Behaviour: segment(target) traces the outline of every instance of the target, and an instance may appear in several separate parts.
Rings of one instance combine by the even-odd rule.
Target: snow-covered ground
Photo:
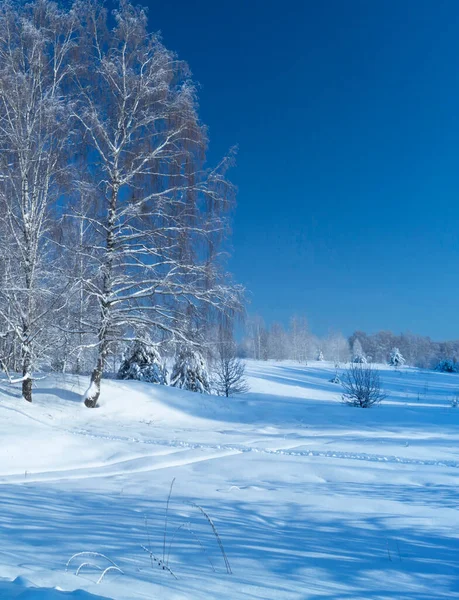
[[[87,600],[97,598],[167,600],[189,599],[206,600],[222,598],[258,600],[349,599],[355,600],[459,598],[459,409],[449,405],[459,388],[459,376],[425,371],[381,367],[382,384],[389,396],[381,406],[363,410],[342,405],[339,385],[328,382],[335,372],[331,364],[259,363],[248,363],[250,394],[229,400],[133,382],[104,381],[100,409],[88,410],[80,402],[87,378],[50,376],[38,384],[33,405],[28,405],[7,385],[0,386],[0,599]],[[194,503],[202,507],[217,527],[232,571],[229,575],[212,526]],[[171,483],[175,479],[165,528],[165,509]],[[124,573],[109,569],[100,583],[96,584],[112,560]],[[97,552],[107,556],[80,555],[65,566],[74,553]],[[170,570],[160,568],[163,557]]]

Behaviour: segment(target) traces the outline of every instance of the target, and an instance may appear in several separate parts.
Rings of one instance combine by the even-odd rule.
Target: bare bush
[[[380,383],[379,372],[370,365],[359,363],[351,363],[350,367],[345,373],[342,380],[342,385],[344,389],[342,397],[343,401],[347,404],[363,408],[367,408],[380,403],[386,396],[382,390]]]
[[[245,375],[245,365],[243,361],[236,356],[236,347],[233,341],[222,342],[218,350],[218,357],[214,369],[214,388],[216,393],[220,396],[224,396],[229,397],[234,395],[247,393],[249,389]]]

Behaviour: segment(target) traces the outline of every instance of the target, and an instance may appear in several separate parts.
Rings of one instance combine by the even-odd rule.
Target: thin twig
[[[176,580],[178,579],[174,572],[165,564],[162,560],[155,557],[150,550],[148,550],[145,546],[141,545],[142,549],[149,554],[152,562],[153,564],[153,561],[157,563],[158,567],[169,572]]]

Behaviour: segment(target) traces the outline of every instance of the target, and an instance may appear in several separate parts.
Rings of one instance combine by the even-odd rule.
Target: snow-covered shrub
[[[335,374],[329,381],[334,384],[341,384],[341,380],[338,375],[339,374]]]
[[[342,382],[344,390],[342,397],[343,401],[350,405],[365,408],[370,407],[381,402],[385,397],[380,384],[379,373],[371,365],[363,364],[351,364],[350,368],[345,373]]]
[[[353,363],[356,364],[367,364],[367,360],[366,357],[362,354],[358,355],[355,355],[352,360]]]
[[[182,346],[177,354],[171,377],[170,384],[172,386],[184,389],[189,391],[210,394],[210,385],[208,372],[206,362],[201,353],[195,348],[188,346]]]
[[[398,367],[403,366],[406,362],[405,358],[404,358],[399,349],[400,348],[394,347],[391,352],[389,359],[389,363],[391,366]]]
[[[447,358],[449,359],[442,359],[438,364],[435,369],[437,371],[447,373],[455,373],[459,372],[459,363],[458,363],[453,359]]]
[[[316,360],[319,361],[324,361],[324,355],[321,349],[320,348],[317,354]]]
[[[150,343],[140,340],[136,340],[124,358],[117,375],[118,379],[127,380],[137,380],[151,383],[162,384],[166,384],[167,372],[165,368],[161,363],[161,358],[156,348]]]
[[[362,345],[358,338],[357,337],[352,345],[352,351],[351,355],[352,357],[352,361],[350,362],[357,364],[366,364],[367,360],[363,351]]]

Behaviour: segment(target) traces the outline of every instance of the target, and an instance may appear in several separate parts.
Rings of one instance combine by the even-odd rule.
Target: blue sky
[[[294,313],[308,317],[312,331],[322,335],[331,328],[350,334],[354,329],[410,331],[441,339],[459,338],[458,302],[459,276],[459,2],[431,0],[310,0],[170,0],[149,3],[151,28],[162,31],[165,44],[187,60],[200,87],[200,114],[210,131],[210,158],[215,159],[235,143],[239,145],[237,166],[230,175],[239,188],[237,212],[234,219],[230,270],[249,290],[250,309],[268,320],[286,321]]]

